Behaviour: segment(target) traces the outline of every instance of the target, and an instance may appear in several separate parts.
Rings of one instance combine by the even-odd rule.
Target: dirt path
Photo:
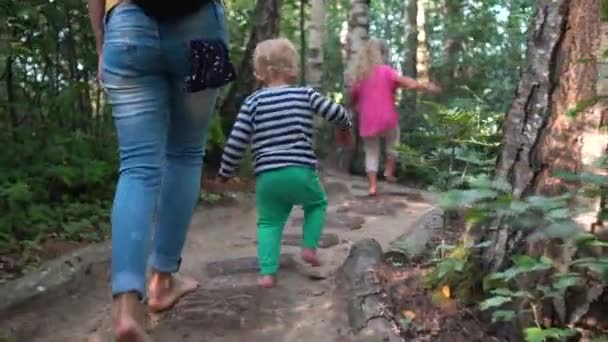
[[[318,269],[310,269],[300,264],[298,244],[302,213],[295,209],[285,232],[283,265],[279,277],[279,286],[271,290],[263,290],[256,285],[256,237],[254,204],[251,194],[242,198],[237,206],[214,208],[201,208],[195,215],[184,255],[183,273],[201,279],[203,286],[199,291],[187,297],[171,313],[151,318],[154,322],[152,332],[156,341],[350,341],[344,311],[334,302],[332,274],[347,256],[351,242],[363,237],[374,237],[385,247],[391,241],[408,230],[414,221],[431,208],[431,198],[415,190],[385,185],[384,195],[372,200],[365,197],[365,184],[362,179],[327,174],[323,177],[330,200],[330,209],[321,254],[324,266]],[[13,340],[58,342],[83,341],[93,332],[108,329],[110,307],[107,263],[90,268],[85,276],[60,295],[44,295],[12,312],[9,318],[0,323],[0,331],[9,332]]]

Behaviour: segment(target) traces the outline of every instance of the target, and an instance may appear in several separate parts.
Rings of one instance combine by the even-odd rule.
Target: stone
[[[325,226],[327,228],[341,229],[354,230],[361,229],[365,222],[365,218],[361,216],[351,216],[346,213],[337,211],[335,212],[329,212],[326,217]],[[301,226],[303,223],[303,218],[297,217],[292,220],[291,225],[294,226]]]
[[[209,262],[206,266],[206,272],[210,277],[214,277],[242,273],[254,273],[259,272],[258,257],[244,257],[240,258]],[[281,269],[289,269],[296,270],[296,263],[292,254],[281,254],[280,259],[280,265]]]
[[[322,235],[319,241],[319,247],[324,249],[332,247],[339,244],[340,240],[337,234],[328,233]],[[282,244],[288,246],[301,246],[302,238],[302,234],[284,234],[283,237]]]

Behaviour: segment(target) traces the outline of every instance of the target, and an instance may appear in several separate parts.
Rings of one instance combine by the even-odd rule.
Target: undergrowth
[[[535,196],[519,199],[512,197],[509,183],[483,176],[473,179],[467,189],[449,191],[442,198],[442,205],[449,210],[464,210],[468,230],[458,246],[441,245],[438,250],[435,267],[428,277],[429,283],[436,288],[448,287],[458,300],[465,304],[478,304],[481,310],[489,313],[494,322],[514,322],[522,331],[522,338],[529,342],[578,340],[582,335],[576,326],[588,312],[590,303],[603,293],[608,280],[608,260],[599,253],[608,247],[608,243],[583,229],[574,218],[586,208],[575,204],[579,196],[602,196],[608,183],[605,178],[592,175],[562,175],[585,184],[578,191],[555,197]],[[586,299],[573,301],[573,294],[582,292],[590,296]],[[501,248],[506,248],[508,259],[500,261]],[[590,332],[597,338],[601,338],[601,330]]]

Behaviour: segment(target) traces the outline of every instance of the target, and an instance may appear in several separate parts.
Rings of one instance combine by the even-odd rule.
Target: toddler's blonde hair
[[[357,59],[354,69],[354,81],[359,82],[366,79],[376,66],[388,63],[388,56],[389,56],[387,44],[383,41],[375,39],[370,39],[361,50],[356,57]]]
[[[254,52],[253,63],[255,76],[260,82],[267,83],[276,80],[280,80],[288,82],[292,82],[296,81],[299,75],[298,53],[292,42],[285,38],[279,38],[262,41],[258,44]]]

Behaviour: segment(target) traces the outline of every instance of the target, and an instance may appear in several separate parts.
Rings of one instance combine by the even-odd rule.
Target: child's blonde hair
[[[353,80],[357,83],[366,79],[376,66],[388,63],[388,56],[389,56],[387,44],[383,41],[374,39],[369,40],[358,54],[354,70]]]
[[[292,42],[285,38],[278,38],[263,41],[258,44],[254,52],[253,63],[255,76],[260,82],[267,83],[276,80],[280,80],[288,82],[294,82],[299,77],[298,53]]]

